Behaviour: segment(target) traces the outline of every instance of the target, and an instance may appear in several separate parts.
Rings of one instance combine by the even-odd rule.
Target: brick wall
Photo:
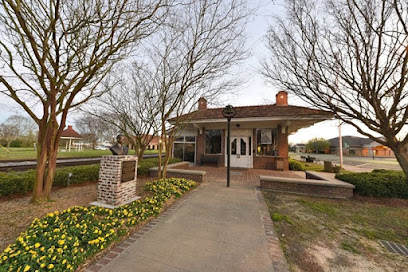
[[[287,134],[281,134],[281,128],[279,125],[278,130],[279,130],[278,135],[278,152],[279,156],[276,157],[272,156],[260,156],[256,154],[257,144],[256,129],[253,130],[253,142],[254,147],[253,158],[253,168],[258,169],[263,169],[280,170],[287,171],[289,170],[288,157],[288,143]],[[282,164],[282,168],[278,166]]]
[[[289,157],[288,152],[288,131],[286,127],[285,132],[286,133],[282,133],[282,127],[280,126],[278,126],[278,151],[279,157],[282,157],[283,159],[283,169],[284,171],[288,171],[289,170],[288,157]]]
[[[136,197],[136,190],[137,168],[137,157],[132,155],[122,155],[116,156],[111,155],[107,156],[102,156],[100,164],[99,176],[98,189],[97,202],[108,205],[117,206],[121,205]],[[121,181],[122,171],[122,161],[135,161],[136,165],[135,170],[135,176],[133,180],[122,183]]]
[[[349,198],[353,197],[353,189],[351,188],[335,187],[331,186],[317,185],[305,184],[293,183],[274,181],[262,180],[261,178],[260,183],[260,188],[280,192],[286,192],[300,194],[317,196],[321,196],[333,198]]]
[[[201,165],[201,159],[204,154],[205,146],[205,130],[203,127],[201,135],[199,130],[196,139],[196,163],[197,165]]]

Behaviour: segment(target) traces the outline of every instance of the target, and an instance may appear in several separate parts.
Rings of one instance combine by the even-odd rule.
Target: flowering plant
[[[163,180],[157,180],[146,184],[145,189],[153,195],[112,210],[96,206],[85,207],[75,206],[61,212],[50,213],[40,219],[36,218],[25,232],[21,233],[14,243],[8,246],[0,255],[0,272],[7,271],[42,271],[46,270],[63,271],[73,271],[90,257],[108,246],[121,235],[121,231],[127,227],[136,225],[152,216],[157,216],[168,198],[173,195],[178,197],[195,186],[195,182],[183,179],[172,178]]]

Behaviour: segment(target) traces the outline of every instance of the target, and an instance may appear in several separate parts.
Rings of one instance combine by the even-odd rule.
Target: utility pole
[[[343,148],[341,129],[341,119],[339,119],[339,147],[340,164],[341,170],[343,167]]]

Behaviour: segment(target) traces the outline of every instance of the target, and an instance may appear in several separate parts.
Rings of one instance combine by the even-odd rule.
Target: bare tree
[[[196,105],[198,99],[201,95],[211,101],[220,95],[228,91],[239,83],[236,77],[231,76],[231,70],[242,60],[246,57],[245,44],[245,26],[250,13],[243,1],[239,0],[226,1],[222,0],[195,0],[185,4],[176,6],[169,15],[165,24],[159,32],[149,38],[149,43],[145,46],[147,58],[143,62],[137,61],[140,65],[135,69],[136,82],[140,84],[139,89],[146,90],[150,95],[150,103],[157,107],[159,120],[158,128],[162,143],[165,147],[166,153],[164,161],[161,160],[162,148],[159,149],[159,170],[163,165],[163,171],[159,171],[159,178],[165,178],[167,165],[172,153],[172,146],[174,139],[178,132],[189,120],[185,118],[182,120],[176,117],[191,111]],[[173,127],[169,126],[168,121],[171,117],[173,121]]]
[[[84,140],[90,142],[92,146],[92,149],[95,149],[97,144],[102,140],[107,138],[106,132],[108,129],[108,125],[103,121],[99,118],[92,115],[86,112],[85,114],[78,118],[75,122],[78,129],[80,133]]]
[[[291,91],[309,103],[321,109],[332,111],[343,121],[354,126],[362,134],[377,142],[390,147],[394,152],[398,161],[406,176],[408,177],[408,135],[403,129],[408,120],[408,91],[407,87],[408,51],[408,2],[395,0],[329,0],[321,1],[289,0],[286,7],[287,14],[286,18],[276,18],[267,35],[270,59],[263,62],[262,73],[274,83],[281,87]]]
[[[10,146],[11,141],[16,140],[21,138],[21,136],[26,136],[27,138],[31,132],[32,135],[34,128],[35,125],[32,120],[26,117],[19,115],[15,114],[7,118],[0,126],[0,136],[3,140],[7,142],[7,147],[11,147]]]
[[[17,132],[17,128],[13,125],[12,124],[8,124],[5,122],[0,125],[0,135],[1,139],[7,143],[7,148],[9,148],[11,143],[14,139],[16,139]]]
[[[77,107],[99,94],[98,85],[114,64],[127,55],[139,41],[152,33],[155,29],[165,11],[163,7],[165,0],[76,0],[68,1],[52,0],[46,1],[42,0],[24,1],[2,0],[0,15],[0,62],[2,67],[0,77],[1,92],[9,96],[21,106],[37,124],[39,129],[36,176],[32,201],[49,197],[55,173],[57,153],[61,135],[70,109]]]
[[[30,118],[20,115],[16,114],[7,118],[5,122],[3,123],[11,125],[15,127],[15,138],[18,139],[22,136],[27,136],[30,132],[34,130],[36,125]]]
[[[108,91],[103,95],[97,99],[98,103],[92,107],[88,107],[87,111],[94,116],[105,122],[108,126],[115,127],[117,131],[125,136],[129,143],[133,146],[135,152],[140,162],[143,158],[144,152],[151,141],[157,134],[157,122],[158,108],[156,104],[152,102],[151,92],[144,87],[143,82],[139,82],[136,74],[140,72],[135,64],[124,65],[112,72],[105,82],[105,87]]]

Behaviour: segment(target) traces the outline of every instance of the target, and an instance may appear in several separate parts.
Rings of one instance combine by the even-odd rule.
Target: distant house
[[[77,132],[73,129],[72,125],[69,125],[67,129],[66,129],[62,132],[60,146],[63,147],[65,146],[65,150],[69,151],[69,152],[73,149],[80,151],[83,149],[83,143],[82,141],[83,137]]]
[[[350,155],[366,157],[378,156],[379,157],[395,157],[393,151],[388,147],[382,145],[368,138],[353,136],[342,136],[343,148],[343,155]],[[339,155],[339,137],[338,137],[327,140],[330,142],[330,153]]]
[[[288,105],[287,92],[281,91],[276,96],[276,104],[235,107],[236,115],[231,121],[231,167],[242,168],[253,168],[283,170],[288,170],[288,135],[302,128],[308,127],[318,122],[333,118],[333,114],[329,112],[310,108]],[[224,108],[207,108],[207,101],[203,98],[199,98],[197,111],[168,120],[173,126],[179,121],[183,122],[183,129],[175,140],[173,147],[173,156],[199,165],[203,163],[215,162],[220,166],[226,166],[227,162],[226,158],[227,150],[226,144],[227,132],[227,121],[222,113]]]
[[[296,144],[292,146],[292,150],[290,151],[297,153],[305,153],[306,149],[306,144],[300,143],[298,144]]]
[[[148,145],[146,146],[146,150],[159,150],[160,138],[159,136],[155,136],[148,134],[146,135],[145,135],[149,141]],[[134,148],[127,140],[125,144],[127,145],[129,149],[133,149]],[[162,147],[163,151],[165,151],[165,147],[163,143]]]

